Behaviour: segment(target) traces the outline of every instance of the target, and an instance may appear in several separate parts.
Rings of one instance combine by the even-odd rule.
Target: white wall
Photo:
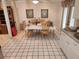
[[[62,17],[62,13],[63,9],[61,5],[61,2],[51,2],[53,3],[47,2],[42,2],[36,5],[33,4],[31,0],[26,1],[28,0],[16,0],[16,6],[18,10],[19,19],[20,23],[24,20],[28,20],[26,17],[26,9],[34,9],[34,17],[41,17],[41,9],[48,9],[49,11],[48,10],[49,16],[49,18],[48,19],[53,21],[55,26],[58,32],[59,31],[60,33],[61,23]]]
[[[53,21],[55,28],[56,26],[57,35],[59,33],[60,34],[61,29],[61,25],[63,12],[63,6],[62,8],[61,3],[55,3],[54,12],[53,10],[54,14],[54,18],[53,16],[54,20]]]
[[[54,20],[54,16],[55,17],[57,16],[53,14],[55,14],[55,10],[57,12],[54,8],[56,7],[55,4],[48,2],[46,2],[42,3],[42,2],[36,5],[35,5],[29,0],[28,1],[24,0],[17,0],[16,2],[16,6],[18,10],[19,15],[19,19],[20,23],[24,20],[27,20],[26,15],[26,9],[34,9],[34,17],[38,17],[36,18],[41,17],[41,9],[48,9],[49,11],[48,10],[49,16],[48,20],[49,19],[50,20]]]
[[[26,10],[26,5],[25,1],[16,1],[15,4],[16,2],[16,6],[18,13],[19,18],[19,22],[20,22],[25,19],[26,19],[26,15],[25,8]]]
[[[55,28],[56,26],[57,31],[60,31],[61,26],[62,14],[63,9],[61,5],[61,2],[60,1],[56,2],[58,1],[50,2],[51,1],[46,2],[42,1],[44,2],[41,2],[38,4],[37,5],[33,4],[31,0],[15,0],[16,7],[19,19],[18,21],[21,23],[23,20],[28,20],[26,17],[26,9],[33,9],[34,11],[34,17],[38,17],[36,18],[40,17],[41,19],[41,9],[48,9],[49,11],[48,10],[49,16],[48,14],[49,18],[48,19],[53,21],[54,23]],[[11,3],[6,3],[9,5]]]

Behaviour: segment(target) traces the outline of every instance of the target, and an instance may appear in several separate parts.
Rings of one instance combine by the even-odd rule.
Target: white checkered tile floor
[[[12,39],[6,43],[7,44],[3,47],[2,48],[3,53],[4,57],[4,59],[66,59],[66,58],[62,52],[60,48],[56,42],[52,37],[53,36],[33,36],[35,37],[27,38],[24,37],[20,39],[19,40],[15,39],[12,40]]]

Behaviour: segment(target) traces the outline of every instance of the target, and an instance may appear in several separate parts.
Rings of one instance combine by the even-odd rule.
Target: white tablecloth
[[[27,27],[26,26],[25,30],[41,30],[42,28],[42,26],[36,25],[31,25]]]
[[[54,30],[53,27],[46,28],[45,26],[45,28],[40,25],[31,25],[27,27],[26,26],[25,30],[43,30],[47,29],[50,30]]]

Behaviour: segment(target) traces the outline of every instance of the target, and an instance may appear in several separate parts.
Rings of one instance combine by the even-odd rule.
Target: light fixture
[[[33,0],[31,1],[35,4],[38,4],[40,2],[37,0]]]

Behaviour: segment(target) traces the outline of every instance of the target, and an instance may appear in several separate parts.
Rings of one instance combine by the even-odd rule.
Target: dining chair
[[[41,34],[44,35],[48,36],[47,35],[49,34],[49,30],[41,30]]]
[[[33,30],[28,30],[27,33],[27,37],[31,37],[33,33]]]

